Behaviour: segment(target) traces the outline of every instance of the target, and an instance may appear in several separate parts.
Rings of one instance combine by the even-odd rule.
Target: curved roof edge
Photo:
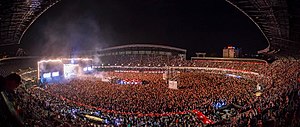
[[[53,1],[55,2],[53,3],[48,6],[40,13],[32,20],[22,33],[17,43],[18,44],[22,43],[21,42],[23,37],[32,24],[43,14],[45,13],[43,12],[45,12],[50,8],[55,5],[62,0],[55,0],[57,1]]]
[[[124,45],[111,47],[107,48],[101,49],[101,51],[104,51],[116,49],[126,48],[137,47],[142,47],[157,48],[161,48],[175,50],[184,52],[188,52],[187,51],[186,49],[179,48],[168,46],[163,45],[147,44],[127,44],[129,45]]]
[[[224,0],[227,2],[231,5],[237,9],[249,18],[257,27],[261,32],[265,38],[268,44],[269,45],[265,48],[258,51],[258,52],[262,53],[264,52],[268,52],[270,50],[271,44],[269,39],[262,29],[254,19],[246,13],[246,12],[236,5],[229,0]]]

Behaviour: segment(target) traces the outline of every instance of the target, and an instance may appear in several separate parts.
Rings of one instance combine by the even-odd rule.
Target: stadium
[[[100,59],[103,65],[135,65],[140,64],[140,66],[151,66],[151,64],[156,66],[159,64],[152,63],[149,61],[161,61],[162,65],[171,63],[173,59],[182,59],[180,60],[186,59],[186,54],[187,50],[179,48],[167,46],[160,45],[146,44],[134,44],[130,45],[125,45],[112,47],[94,51],[85,51],[78,53],[77,54],[81,57],[92,57],[96,59]]]
[[[246,0],[240,1],[224,0],[229,4],[235,7],[249,18],[262,32],[268,43],[268,47],[258,52],[268,57],[267,59],[249,58],[231,58],[199,57],[189,60],[187,56],[188,49],[165,45],[141,43],[121,45],[94,50],[85,50],[74,53],[70,52],[70,56],[21,56],[19,51],[14,57],[0,58],[1,92],[0,124],[6,126],[90,126],[94,127],[107,126],[217,126],[300,126],[300,91],[299,32],[299,2],[282,0],[269,1],[259,0]],[[1,11],[0,16],[0,47],[15,44],[20,44],[23,36],[32,23],[49,8],[60,2],[60,0],[53,0],[11,1],[5,0],[0,2]]]

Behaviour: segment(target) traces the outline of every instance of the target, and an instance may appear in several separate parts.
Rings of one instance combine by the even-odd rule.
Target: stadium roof
[[[39,16],[49,8],[60,1],[61,0],[0,0],[0,46],[19,44],[24,34],[31,25]]]
[[[145,48],[158,48],[167,49],[179,51],[184,52],[188,51],[185,49],[178,48],[169,46],[162,45],[146,44],[130,44],[128,45],[124,45],[111,47],[103,49],[100,50],[103,51],[112,50],[116,49],[129,48],[134,48],[138,47]]]
[[[270,45],[264,50],[270,53],[275,53],[278,51],[286,51],[292,53],[299,53],[300,45],[300,1],[298,0],[225,0],[229,3],[238,9],[251,19],[257,26],[261,31]]]
[[[269,45],[263,52],[275,53],[278,51],[286,51],[299,54],[300,44],[300,0],[224,0],[226,1],[238,9],[251,19],[257,26],[261,31],[265,37]],[[0,3],[0,46],[10,45],[15,44],[20,44],[22,38],[24,34],[34,21],[49,8],[62,0],[1,0]]]

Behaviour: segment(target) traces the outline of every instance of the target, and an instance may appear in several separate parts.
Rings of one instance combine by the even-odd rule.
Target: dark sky
[[[31,55],[44,54],[60,54],[69,53],[71,48],[78,50],[96,49],[119,45],[139,43],[158,44],[173,46],[187,49],[189,55],[194,55],[195,52],[204,52],[221,55],[222,48],[228,45],[232,45],[242,48],[245,53],[255,52],[266,47],[267,43],[260,31],[246,16],[224,0],[145,0],[63,0],[51,8],[38,18],[34,24],[29,28],[22,41],[22,45]]]

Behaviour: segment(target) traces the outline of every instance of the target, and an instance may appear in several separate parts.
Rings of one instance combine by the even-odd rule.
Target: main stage
[[[93,69],[92,63],[92,59],[86,58],[61,58],[59,59],[51,59],[38,61],[38,80],[40,84],[57,83],[70,79],[78,77],[78,76],[87,74],[92,73]]]

